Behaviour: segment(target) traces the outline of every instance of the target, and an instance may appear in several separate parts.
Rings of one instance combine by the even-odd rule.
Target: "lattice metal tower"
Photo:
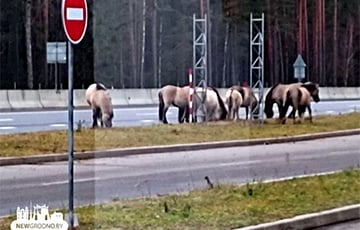
[[[256,109],[253,111],[251,111],[251,119],[255,116],[263,123],[264,117],[264,14],[263,12],[261,18],[254,18],[252,12],[250,15],[250,86],[258,96],[259,102]]]
[[[193,77],[194,87],[203,91],[201,99],[204,102],[206,95],[207,85],[208,81],[207,76],[208,75],[207,70],[208,69],[207,62],[207,27],[208,29],[207,22],[207,14],[204,14],[204,18],[196,18],[195,14],[193,14],[193,73]],[[205,104],[202,102],[195,112],[198,119],[198,123],[200,121],[206,121],[206,109]]]

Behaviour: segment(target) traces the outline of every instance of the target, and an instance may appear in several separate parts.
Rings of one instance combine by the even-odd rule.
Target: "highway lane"
[[[66,110],[60,111],[48,111],[26,112],[22,112],[0,113],[0,134],[4,134],[28,132],[51,130],[62,130],[67,129],[67,120],[68,115]],[[141,126],[159,124],[158,117],[158,107],[138,107],[136,108],[116,108],[114,114],[114,127],[129,126]],[[313,113],[314,115],[325,114],[331,114],[346,113],[354,111],[360,111],[360,100],[354,101],[326,101],[318,103],[312,103]],[[91,112],[89,108],[88,110],[75,110],[74,117],[74,126],[76,129],[76,125],[79,121],[83,122],[83,126],[87,127],[91,127]],[[173,123],[177,123],[177,108],[171,107],[168,112],[167,115],[169,122]],[[244,109],[240,109],[240,115],[243,119],[245,117],[245,113]],[[277,109],[274,105],[276,113],[275,116],[278,116]],[[306,111],[306,116],[308,115]]]
[[[345,169],[351,167],[360,167],[360,156],[359,147],[360,135],[325,139],[313,141],[231,148],[213,149],[197,151],[141,155],[116,158],[104,158],[80,161],[75,162],[75,205],[81,205],[105,202],[120,198],[131,198],[181,192],[207,186],[204,177],[208,176],[213,183],[239,183],[288,177],[306,174],[320,173]],[[0,167],[0,215],[13,214],[17,206],[25,206],[31,204],[47,204],[52,208],[67,208],[67,166],[67,162],[57,162],[38,165],[21,165]]]

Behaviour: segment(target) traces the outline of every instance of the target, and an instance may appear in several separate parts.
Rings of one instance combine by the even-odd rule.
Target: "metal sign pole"
[[[73,55],[72,44],[69,40],[68,43],[68,166],[69,174],[68,172],[69,188],[68,192],[69,200],[69,215],[70,229],[72,229],[74,225],[74,207],[73,198],[74,192],[73,188],[74,184],[73,175],[73,150],[74,144],[73,139],[74,141],[73,124]]]

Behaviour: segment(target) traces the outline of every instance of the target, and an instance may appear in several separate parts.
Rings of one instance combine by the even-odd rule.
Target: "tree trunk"
[[[153,61],[153,85],[152,87],[156,88],[157,84],[157,68],[158,70],[157,62],[158,58],[157,57],[157,19],[157,0],[154,0],[153,12],[152,29],[152,43]]]
[[[33,89],[33,85],[34,81],[33,79],[32,56],[32,48],[31,29],[32,22],[31,18],[32,4],[32,0],[26,0],[25,11],[25,27],[26,47],[26,55],[27,75],[27,85],[29,89]]]
[[[283,48],[282,42],[281,35],[279,27],[278,20],[279,19],[275,18],[275,29],[277,36],[279,49],[278,51],[280,62],[280,82],[285,83],[284,65]]]
[[[347,43],[346,56],[345,70],[344,81],[343,83],[345,87],[347,87],[349,78],[349,74],[351,69],[351,65],[354,54],[353,47],[353,41],[354,25],[354,21],[352,17],[353,16],[348,16],[347,25]]]
[[[226,86],[226,73],[227,65],[228,48],[229,37],[230,29],[230,23],[228,22],[226,22],[226,29],[224,45],[224,53],[223,64],[222,81],[222,87],[225,88]]]
[[[321,54],[320,58],[321,68],[321,76],[320,74],[321,79],[320,83],[323,85],[326,85],[326,80],[325,82],[326,76],[325,78],[326,72],[326,42],[325,23],[325,0],[321,0]]]
[[[272,26],[271,13],[271,5],[270,0],[266,0],[267,14],[267,21],[266,19],[267,24],[266,28],[267,32],[267,40],[266,38],[267,46],[267,59],[268,77],[265,78],[265,84],[267,84],[271,85],[275,84],[274,74],[274,70],[273,53],[273,34],[272,30],[273,30]]]
[[[145,53],[145,49],[146,31],[146,0],[143,0],[143,4],[142,19],[142,40],[141,57],[141,66],[140,83],[140,88],[144,88],[144,69]]]
[[[135,32],[134,27],[135,29],[134,17],[133,0],[128,0],[129,10],[129,27],[128,25],[129,30],[130,40],[129,39],[131,54],[131,67],[132,71],[133,85],[132,87],[136,88],[137,86],[137,68],[136,63],[137,63],[136,59],[137,55],[135,43]]]
[[[307,4],[307,0],[304,0],[304,8],[305,6],[304,12],[305,30],[305,34],[306,46],[305,44],[306,52],[306,60],[309,64],[310,59],[309,41],[309,37],[308,20],[308,15]],[[310,81],[310,69],[308,64],[308,67],[306,68],[307,76],[307,81]]]
[[[44,0],[43,14],[44,22],[44,44],[45,50],[46,52],[47,43],[49,35],[49,0]],[[45,83],[45,87],[48,88],[49,86],[49,78],[48,74],[47,61],[45,57],[44,69]]]
[[[334,0],[334,9],[333,26],[333,86],[337,86],[337,52],[338,54],[337,49],[337,23],[338,19],[337,18],[338,4],[338,0]]]
[[[160,15],[160,19],[159,38],[159,48],[158,65],[158,88],[161,88],[162,86],[162,42],[163,26],[162,18]]]

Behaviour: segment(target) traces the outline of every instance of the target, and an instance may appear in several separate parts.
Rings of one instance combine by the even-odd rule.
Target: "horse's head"
[[[273,105],[275,102],[273,98],[273,92],[275,88],[280,84],[278,82],[277,84],[270,88],[270,89],[265,98],[265,103],[264,112],[267,118],[272,118],[274,116]]]
[[[310,94],[315,102],[319,102],[320,101],[319,92],[319,84],[318,84],[311,82],[307,82],[303,84],[302,87],[306,88],[310,93]]]
[[[103,115],[102,113],[102,120],[105,127],[109,128],[113,127],[112,126],[113,113],[107,114],[108,113],[104,113]]]

